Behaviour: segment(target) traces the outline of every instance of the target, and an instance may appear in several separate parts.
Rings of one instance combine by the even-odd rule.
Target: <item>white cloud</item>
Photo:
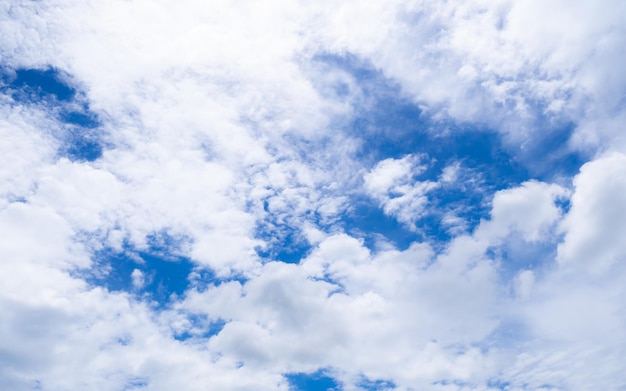
[[[131,278],[133,287],[136,289],[142,289],[145,284],[145,277],[144,273],[140,270],[138,269],[134,269],[131,274]]]
[[[618,388],[626,381],[617,364],[626,354],[623,348],[626,337],[621,326],[626,315],[622,304],[625,293],[622,282],[626,271],[621,260],[623,256],[622,242],[614,232],[618,229],[621,198],[623,154],[611,154],[585,164],[575,178],[569,211],[560,222],[561,238],[555,257],[550,258],[550,263],[538,266],[536,270],[522,270],[513,281],[515,297],[508,307],[508,318],[513,330],[510,336],[523,345],[523,352],[516,352],[514,362],[504,372],[513,387],[534,389],[548,384],[557,389],[585,389],[591,387]]]
[[[626,182],[623,131],[625,74],[622,70],[625,10],[621,2],[475,0],[461,4],[429,1],[380,1],[306,4],[274,2],[62,1],[41,2],[14,1],[0,5],[0,54],[4,68],[52,66],[70,74],[66,81],[76,86],[102,122],[95,132],[105,148],[102,157],[89,163],[62,159],[63,126],[50,106],[19,103],[2,89],[0,132],[0,300],[0,389],[139,389],[168,390],[184,384],[190,389],[249,390],[288,390],[283,374],[331,367],[350,390],[359,376],[392,380],[401,389],[487,389],[491,379],[499,378],[513,389],[614,389],[624,384],[624,248],[621,238]],[[575,179],[567,215],[555,203],[570,196],[564,187],[532,180],[495,193],[490,214],[471,234],[461,230],[449,243],[413,243],[403,250],[384,242],[374,251],[333,223],[350,205],[350,196],[364,189],[385,212],[410,228],[425,213],[429,192],[440,186],[466,185],[460,162],[446,167],[436,183],[419,179],[428,165],[420,151],[397,159],[384,159],[367,173],[356,157],[361,141],[340,131],[357,106],[368,102],[354,76],[313,59],[318,54],[351,55],[373,66],[423,108],[426,116],[491,127],[510,136],[509,143],[522,147],[545,128],[535,129],[537,116],[547,115],[548,127],[572,121],[577,130],[571,145],[585,150],[608,149],[616,151],[585,164]],[[92,256],[100,248],[148,250],[149,236],[165,232],[177,241],[174,251],[220,277],[239,276],[247,280],[193,287],[168,309],[158,310],[132,296],[89,285],[81,276],[95,267]],[[505,273],[507,259],[488,252],[515,240],[548,246],[541,266]],[[284,243],[287,233],[301,234],[313,247],[298,264],[261,260],[256,249]],[[226,321],[223,331],[209,338],[202,334],[211,322]],[[134,288],[142,288],[148,275],[135,268],[130,275]],[[453,211],[443,211],[445,224],[464,226]],[[194,316],[207,316],[206,323],[194,324]],[[184,342],[174,339],[186,332],[193,336]],[[259,227],[268,229],[267,237],[259,238]]]
[[[565,234],[564,242],[559,246],[557,259],[562,266],[567,267],[581,268],[593,274],[603,274],[609,271],[615,264],[623,262],[626,256],[626,244],[621,238],[621,234],[626,228],[626,196],[626,155],[614,153],[588,163],[582,167],[580,173],[574,181],[575,191],[571,199],[571,209],[562,223],[561,227]]]
[[[533,122],[527,120],[541,113],[532,107],[537,102],[562,121],[574,121],[580,125],[574,144],[583,149],[593,143],[605,148],[623,148],[619,126],[624,110],[621,94],[626,81],[620,67],[625,33],[623,26],[626,10],[621,1],[605,0],[599,3],[550,1],[477,0],[460,4],[425,1],[324,4],[269,4],[183,3],[92,3],[66,1],[44,5],[19,2],[5,11],[2,47],[7,63],[35,66],[51,63],[69,71],[82,83],[88,84],[94,106],[111,114],[145,109],[142,100],[150,94],[168,91],[172,104],[178,100],[175,86],[184,88],[185,78],[220,93],[221,103],[234,98],[241,114],[272,127],[274,131],[296,130],[312,136],[320,129],[315,125],[326,120],[326,113],[347,110],[337,99],[330,105],[318,96],[293,60],[320,53],[353,53],[369,61],[398,83],[421,104],[461,120],[484,122],[509,134],[513,140],[530,140]],[[167,86],[157,81],[162,78],[168,79]],[[289,111],[289,118],[278,118]]]
[[[345,50],[368,59],[387,76],[399,82],[405,91],[433,112],[459,120],[485,123],[506,133],[515,143],[530,142],[535,134],[533,121],[545,106],[548,114],[561,121],[573,121],[579,125],[574,141],[577,148],[585,149],[624,148],[619,124],[624,112],[622,93],[626,80],[620,66],[623,56],[622,47],[626,36],[623,26],[626,10],[622,2],[609,0],[591,4],[584,1],[565,2],[560,0],[540,1],[478,0],[462,3],[422,1],[400,2],[377,2],[366,7],[354,3],[345,5],[329,19],[322,37],[323,42],[337,51]],[[540,101],[539,109],[533,108]]]
[[[364,175],[364,188],[369,195],[378,201],[386,214],[395,217],[401,222],[414,229],[414,224],[421,216],[428,201],[426,195],[429,191],[436,187],[437,183],[429,181],[419,181],[415,179],[428,167],[421,162],[422,156],[408,155],[400,159],[389,158],[380,162],[368,173]]]
[[[416,176],[424,172],[425,166],[419,166],[420,161],[418,157],[409,155],[401,159],[387,159],[378,163],[364,178],[366,189],[373,193],[386,193],[398,186],[410,181]]]
[[[531,181],[523,183],[520,187],[499,191],[495,194],[492,203],[491,220],[479,228],[478,235],[485,235],[491,240],[508,234],[512,231],[521,234],[526,241],[550,240],[550,227],[561,218],[561,209],[553,203],[559,199],[566,199],[569,191],[557,185]]]
[[[535,281],[535,273],[531,270],[523,270],[517,274],[514,283],[515,293],[518,297],[523,299],[529,296],[533,288]]]
[[[0,108],[2,119],[0,123],[0,138],[5,141],[0,144],[0,153],[7,159],[0,169],[0,191],[2,196],[1,207],[6,206],[7,200],[20,200],[32,194],[35,186],[35,179],[41,166],[48,163],[54,158],[56,141],[50,133],[37,129],[42,124],[49,129],[56,127],[55,123],[46,118],[46,113],[39,110],[22,107],[11,107],[3,96]]]
[[[416,384],[427,384],[440,376],[458,376],[470,378],[476,367],[479,353],[470,347],[471,341],[481,340],[497,323],[489,319],[490,293],[493,288],[493,268],[486,262],[460,268],[441,265],[428,266],[433,253],[426,245],[416,245],[405,251],[390,250],[371,255],[359,241],[346,235],[336,235],[322,241],[318,247],[300,266],[277,263],[266,264],[258,277],[241,286],[237,284],[225,284],[202,293],[191,294],[181,307],[232,320],[220,334],[211,340],[211,347],[227,356],[245,358],[245,365],[282,370],[311,370],[329,365],[354,375],[363,372],[371,378],[392,378],[403,387]],[[450,345],[467,344],[467,351],[459,356]],[[464,256],[455,251],[447,257]]]

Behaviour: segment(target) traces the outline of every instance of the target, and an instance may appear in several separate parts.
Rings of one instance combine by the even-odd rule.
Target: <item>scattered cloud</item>
[[[460,4],[424,0],[323,3],[160,1],[8,1],[0,12],[0,217],[0,390],[128,389],[169,390],[184,384],[187,389],[308,391],[323,388],[342,390],[618,390],[626,386],[622,363],[626,358],[623,221],[626,208],[626,146],[622,130],[626,114],[624,58],[626,7],[621,2],[474,0]]]

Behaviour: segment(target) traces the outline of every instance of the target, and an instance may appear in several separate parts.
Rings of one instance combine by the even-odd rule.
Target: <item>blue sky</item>
[[[0,248],[0,390],[169,390],[173,389],[282,391],[617,390],[626,388],[625,266],[626,195],[626,74],[623,70],[626,8],[620,1],[473,0],[460,4],[432,1],[308,2],[82,1],[33,2],[10,0],[0,14]]]

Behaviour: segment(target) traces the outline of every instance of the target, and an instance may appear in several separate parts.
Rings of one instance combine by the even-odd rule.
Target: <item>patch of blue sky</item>
[[[561,119],[554,118],[545,110],[548,102],[528,102],[535,118],[531,125],[535,128],[545,130],[535,132],[532,139],[526,141],[524,150],[519,150],[503,141],[501,134],[482,125],[463,123],[456,123],[451,120],[434,119],[425,114],[418,105],[403,93],[399,86],[370,65],[351,55],[339,56],[326,55],[317,57],[317,60],[338,68],[352,76],[367,99],[366,103],[356,108],[356,112],[348,131],[363,138],[363,148],[361,152],[364,158],[371,158],[371,163],[390,157],[397,158],[409,153],[426,153],[440,164],[446,165],[450,160],[464,160],[471,166],[481,166],[496,183],[500,180],[518,182],[531,176],[538,179],[558,173],[573,173],[586,159],[584,155],[567,149],[567,142],[574,129],[573,124]],[[534,164],[539,157],[543,158],[540,164]],[[543,164],[548,156],[550,164]]]
[[[100,121],[96,113],[92,111],[78,89],[69,84],[70,77],[57,69],[49,67],[42,69],[3,69],[0,79],[0,92],[11,97],[17,104],[34,105],[42,105],[64,125],[62,134],[55,134],[56,137],[63,141],[59,153],[73,161],[94,161],[102,155],[103,149],[101,138],[96,130],[100,125]]]
[[[201,292],[229,281],[237,281],[244,285],[248,279],[241,275],[234,275],[227,278],[218,278],[210,268],[203,267],[184,255],[185,247],[188,243],[189,239],[185,237],[175,237],[164,231],[146,236],[146,247],[138,248],[129,243],[125,243],[121,251],[107,248],[98,251],[93,255],[94,265],[90,272],[79,274],[94,286],[102,286],[111,291],[123,291],[135,295],[138,299],[145,300],[162,308],[166,307],[178,299],[184,296],[185,292],[191,289]],[[205,331],[212,335],[215,328],[221,329],[220,321],[212,320]],[[192,334],[179,336],[184,339],[190,338]],[[200,322],[201,318],[195,319]]]
[[[580,150],[576,151],[570,150],[568,142],[575,130],[575,124],[560,122],[555,123],[548,118],[539,115],[534,124],[538,130],[533,133],[533,138],[524,143],[524,148],[517,150],[518,155],[517,159],[521,161],[528,170],[533,179],[550,182],[561,177],[570,177],[576,174],[581,166],[592,158],[591,151]]]
[[[519,348],[523,346],[533,339],[533,332],[524,320],[513,317],[498,319],[498,325],[487,338],[475,345],[475,347],[480,349],[483,352],[487,352],[495,346],[506,346]]]
[[[490,248],[487,255],[491,256],[494,259],[500,260],[499,267],[500,276],[506,281],[512,277],[521,270],[532,270],[538,273],[542,273],[544,268],[553,266],[553,261],[556,256],[558,241],[554,240],[537,241],[531,242],[525,240],[518,235],[511,235],[503,245],[494,248]]]
[[[333,378],[329,376],[325,370],[321,369],[313,373],[295,373],[285,374],[284,376],[289,382],[291,391],[338,391],[342,390],[341,384]]]
[[[147,247],[151,253],[156,254],[164,258],[171,257],[175,259],[182,253],[184,252],[184,248],[190,244],[191,239],[183,235],[176,235],[169,232],[168,230],[164,229],[150,234],[145,237]]]
[[[346,290],[343,282],[335,278],[329,273],[325,273],[321,276],[308,276],[307,278],[312,281],[322,281],[327,283],[333,285],[333,289],[330,289],[327,294],[327,297],[330,297],[336,294],[349,294]]]
[[[295,230],[280,236],[279,240],[274,240],[271,233],[269,233],[257,236],[261,239],[269,239],[265,248],[257,247],[256,252],[263,259],[269,261],[279,261],[289,263],[297,263],[307,255],[312,250],[312,246],[301,237],[300,233]]]
[[[82,111],[70,111],[61,113],[61,118],[65,123],[74,125],[79,126],[83,128],[92,129],[96,128],[100,126],[100,122],[96,114],[90,111],[89,110],[89,106],[83,103],[82,107]]]
[[[188,327],[181,331],[174,333],[173,338],[179,341],[191,341],[198,340],[206,342],[206,339],[218,334],[223,329],[226,324],[226,321],[222,319],[210,319],[207,315],[203,314],[186,313],[185,318],[189,323]]]
[[[469,181],[467,182],[455,183],[437,188],[428,193],[429,205],[423,218],[417,221],[416,226],[423,232],[425,236],[432,240],[442,240],[446,241],[450,239],[461,231],[471,231],[490,213],[490,205],[488,195],[492,193],[493,189],[485,188],[482,183],[475,184]],[[462,219],[460,226],[446,220],[447,213]],[[460,181],[467,180],[461,177]]]
[[[16,101],[25,103],[50,99],[68,102],[74,99],[77,92],[75,88],[71,87],[68,83],[64,81],[61,72],[53,68],[47,68],[43,69],[26,69],[6,70],[2,78],[5,84],[4,88]]]
[[[554,204],[561,209],[561,210],[563,214],[567,214],[569,211],[571,207],[571,200],[572,199],[563,197],[564,198],[558,198],[554,200]]]
[[[135,377],[128,380],[124,386],[123,390],[125,391],[138,390],[147,388],[149,384],[149,380],[146,378],[139,377]]]
[[[455,386],[464,389],[475,389],[476,385],[473,384],[468,382],[456,379],[441,379],[443,380],[438,380],[433,382],[432,384],[434,385],[447,386]]]
[[[487,384],[489,388],[500,390],[506,390],[510,387],[511,383],[507,381],[504,381],[500,379],[490,379]]]
[[[338,69],[348,73],[358,80],[362,86],[369,81],[377,83],[381,78],[380,72],[374,68],[371,64],[361,59],[357,56],[351,53],[346,53],[342,55],[339,55],[331,53],[318,53],[312,60],[312,64],[319,64]],[[345,86],[337,86],[340,93],[344,91]]]
[[[345,124],[344,132],[363,141],[356,157],[367,168],[371,168],[380,161],[389,158],[399,159],[409,154],[425,155],[429,166],[417,179],[436,181],[445,167],[457,164],[473,177],[460,177],[454,183],[438,187],[428,193],[429,203],[426,213],[416,220],[416,233],[377,210],[381,207],[376,201],[359,198],[351,200],[354,206],[342,219],[347,231],[360,232],[373,237],[365,237],[366,243],[373,243],[378,235],[383,235],[402,249],[416,239],[425,238],[443,243],[456,234],[442,217],[450,212],[464,221],[466,231],[470,232],[484,219],[489,217],[491,198],[496,191],[515,186],[529,179],[550,180],[559,176],[575,174],[585,158],[567,148],[567,142],[573,130],[571,124],[559,122],[542,114],[543,107],[537,107],[537,117],[534,126],[546,132],[535,131],[537,140],[529,140],[523,150],[518,150],[504,140],[502,134],[482,125],[475,125],[432,118],[425,114],[416,103],[403,94],[399,86],[368,64],[349,54],[344,56],[320,55],[315,59],[327,67],[334,67],[351,75],[366,99],[357,103],[350,123]],[[338,86],[340,93],[345,87]]]
[[[78,128],[71,128],[67,133],[65,139],[65,143],[59,152],[72,161],[94,161],[101,157],[103,153],[103,147],[101,142],[90,132],[85,132],[84,129]]]
[[[447,166],[458,165],[462,171],[456,180],[429,191],[427,205],[421,216],[416,216],[414,230],[385,214],[377,201],[356,193],[351,194],[350,206],[336,223],[348,233],[363,239],[367,248],[374,249],[382,237],[402,250],[415,241],[430,241],[437,250],[460,232],[472,232],[481,220],[489,218],[491,198],[496,191],[516,186],[528,179],[551,180],[557,177],[574,175],[585,158],[569,150],[566,145],[573,130],[572,124],[559,122],[541,113],[541,107],[537,107],[538,114],[534,126],[547,128],[545,132],[536,132],[536,138],[528,141],[524,150],[513,150],[500,133],[482,126],[431,118],[422,111],[418,105],[403,94],[398,86],[370,65],[351,55],[319,55],[314,60],[325,70],[334,68],[351,76],[365,98],[355,104],[353,117],[342,125],[345,132],[361,140],[362,144],[355,157],[367,168],[371,168],[380,161],[389,158],[399,159],[409,154],[424,155],[428,167],[415,178],[420,181],[437,181]],[[267,246],[256,250],[261,258],[294,263],[305,257],[311,248],[301,234],[292,228],[275,225],[270,215],[268,221],[262,222],[257,231],[257,236],[266,241]],[[338,96],[348,95],[352,87],[340,79],[335,86],[325,81],[319,87]],[[516,249],[506,249],[501,255],[511,256],[511,261],[504,267],[512,273],[524,257]],[[538,243],[529,247],[529,251],[536,255],[548,253],[552,250]],[[329,228],[313,216],[308,217],[322,228]],[[458,219],[459,225],[451,224],[450,216]]]
[[[496,190],[485,184],[481,177],[478,184],[470,182],[458,182],[436,188],[427,193],[428,202],[422,213],[416,216],[413,229],[398,221],[395,217],[385,214],[377,201],[363,195],[352,197],[350,209],[343,214],[341,224],[347,232],[364,240],[366,246],[371,249],[383,237],[400,249],[407,249],[414,241],[427,241],[432,242],[435,248],[439,245],[443,246],[452,238],[462,232],[470,232],[480,223],[481,219],[488,218],[490,210],[490,196]],[[448,221],[446,217],[449,213],[460,219],[461,223],[457,226]]]
[[[266,261],[280,261],[290,263],[298,263],[312,248],[301,231],[285,222],[279,221],[281,216],[274,216],[268,209],[268,202],[264,200],[264,209],[267,214],[265,219],[261,219],[257,224],[255,232],[255,236],[264,242],[265,246],[259,246],[255,249],[259,257]]]
[[[432,122],[416,107],[402,99],[388,95],[379,107],[361,114],[364,118],[355,118],[355,127],[362,121],[366,121],[373,127],[379,129],[373,132],[366,132],[361,135],[363,142],[362,154],[370,160],[372,165],[384,159],[391,158],[398,159],[409,154],[425,154],[429,163],[425,172],[419,176],[423,180],[436,180],[444,168],[452,164],[458,163],[463,167],[480,173],[485,186],[495,190],[512,186],[530,178],[528,170],[508,152],[499,134],[485,129],[456,125],[452,123]],[[432,127],[443,127],[442,132],[433,132]],[[392,100],[398,99],[399,103]]]
[[[28,201],[25,197],[19,196],[17,196],[13,194],[8,194],[6,197],[7,201],[11,203],[27,203]]]
[[[386,215],[376,202],[364,196],[355,196],[351,201],[351,208],[343,214],[340,224],[346,232],[352,236],[363,239],[365,247],[371,249],[375,249],[378,242],[382,239],[391,243],[401,250],[408,248],[412,243],[418,240],[422,241],[426,238],[420,231],[413,231],[409,229],[393,217]]]
[[[230,275],[226,278],[222,277],[217,277],[214,272],[214,271],[208,268],[196,265],[188,276],[189,286],[188,284],[188,289],[192,289],[199,292],[203,292],[212,287],[217,287],[224,283],[234,281],[239,282],[242,286],[248,281],[248,277],[244,276],[243,274],[237,273]]]
[[[379,379],[373,380],[364,377],[363,379],[357,382],[356,386],[365,391],[388,391],[396,389],[396,385],[393,381]]]
[[[540,391],[551,391],[565,389],[565,388],[562,384],[560,385],[553,384],[549,383],[545,383],[543,384],[542,384],[535,390]]]
[[[112,291],[119,291],[134,292],[140,297],[145,298],[161,306],[167,305],[172,299],[182,296],[189,286],[190,282],[188,277],[194,268],[194,264],[190,259],[169,254],[165,255],[160,252],[138,251],[130,247],[121,252],[108,249],[97,252],[94,257],[98,270],[107,270],[107,273],[90,276],[87,281],[95,285],[103,286]],[[133,279],[134,270],[139,270],[141,274]]]

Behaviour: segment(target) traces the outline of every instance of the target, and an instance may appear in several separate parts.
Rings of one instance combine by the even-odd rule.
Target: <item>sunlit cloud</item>
[[[169,390],[174,389],[315,391],[320,390],[614,390],[625,386],[626,339],[624,213],[626,209],[625,73],[626,6],[620,2],[473,0],[462,4],[432,1],[263,2],[10,0],[0,10],[0,210],[0,390]]]

